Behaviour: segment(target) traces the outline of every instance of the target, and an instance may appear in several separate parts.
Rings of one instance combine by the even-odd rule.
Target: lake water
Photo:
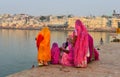
[[[37,30],[14,30],[0,29],[0,77],[3,77],[8,75],[11,74],[22,71],[23,70],[30,69],[34,63],[35,67],[37,64],[37,59],[36,61],[37,54],[37,50],[35,44],[35,37],[39,31]],[[67,35],[71,33],[70,31],[51,31],[51,45],[53,42],[57,42],[61,47],[61,45],[66,39]],[[105,32],[88,32],[93,36],[94,40],[95,46],[99,45],[100,39],[102,36],[104,43],[109,43],[111,41],[110,34]]]

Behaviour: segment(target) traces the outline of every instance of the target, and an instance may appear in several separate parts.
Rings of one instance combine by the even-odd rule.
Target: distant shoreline
[[[25,28],[21,28],[7,27],[1,27],[0,25],[0,29],[7,29],[20,30],[41,30],[43,28],[41,27],[31,28],[29,27]],[[113,29],[102,29],[96,28],[98,29],[88,29],[89,32],[113,32],[113,33],[117,31],[115,29],[111,30]],[[75,29],[71,28],[73,29],[65,28],[50,28],[51,31],[73,31]]]

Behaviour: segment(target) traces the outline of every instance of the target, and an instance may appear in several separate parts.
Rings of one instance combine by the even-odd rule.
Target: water
[[[35,44],[35,37],[39,31],[37,30],[12,30],[0,29],[0,77],[3,77],[8,75],[11,74],[22,71],[23,70],[30,69],[34,63],[34,65],[37,65],[37,59],[36,61],[37,54],[37,50]],[[61,47],[62,43],[66,40],[67,35],[71,33],[70,31],[51,31],[51,45],[53,42],[57,42]],[[100,38],[102,37],[104,42],[105,43],[109,43],[110,41],[110,37],[109,33],[101,32],[91,32],[89,33],[93,36],[95,45],[99,45]]]

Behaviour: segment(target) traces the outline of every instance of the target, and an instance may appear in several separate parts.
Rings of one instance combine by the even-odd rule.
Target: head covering
[[[75,25],[75,29],[76,29],[78,34],[81,33],[88,33],[86,28],[84,24],[79,20],[76,20]]]

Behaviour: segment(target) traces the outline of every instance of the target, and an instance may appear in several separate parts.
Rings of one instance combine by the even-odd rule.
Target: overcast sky
[[[87,16],[91,15],[100,16],[104,14],[105,15],[112,15],[114,9],[118,13],[120,13],[120,0],[0,0],[0,14],[8,13],[9,14],[19,14],[23,13],[36,16],[43,15],[67,15],[72,14],[76,16],[76,15],[79,16]]]

